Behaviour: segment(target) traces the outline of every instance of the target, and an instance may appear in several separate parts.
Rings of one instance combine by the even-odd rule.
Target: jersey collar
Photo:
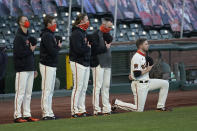
[[[145,57],[146,55],[147,54],[143,53],[139,50],[138,49],[137,53]]]

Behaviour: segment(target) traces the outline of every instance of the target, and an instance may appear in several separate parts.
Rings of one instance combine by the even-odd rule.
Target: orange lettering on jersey
[[[134,64],[134,69],[138,68],[138,64]]]
[[[143,70],[144,69],[146,68],[146,65],[143,65],[141,66]]]

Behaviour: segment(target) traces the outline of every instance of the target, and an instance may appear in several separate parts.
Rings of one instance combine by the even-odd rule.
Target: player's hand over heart
[[[148,67],[147,65],[146,70],[147,72],[151,71],[151,70],[154,65],[150,66],[148,62]]]
[[[111,46],[111,43],[108,44],[105,40],[106,49],[107,48],[108,50]]]
[[[130,79],[128,80],[133,80],[132,76],[131,75],[130,73],[128,77]]]

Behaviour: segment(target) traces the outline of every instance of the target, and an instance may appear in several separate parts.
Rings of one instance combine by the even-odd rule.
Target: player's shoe
[[[39,119],[31,117],[25,117],[23,118],[29,122],[34,122],[39,121]]]
[[[72,115],[71,118],[78,118],[82,116],[82,113],[79,113]]]
[[[105,116],[111,115],[111,112],[107,112],[109,113],[103,113],[104,117]]]
[[[53,117],[47,116],[45,117],[43,117],[42,120],[57,120]]]
[[[161,108],[157,108],[156,111],[157,112],[168,112],[172,111],[172,109],[165,107]]]
[[[21,117],[19,118],[14,119],[14,122],[17,123],[23,123],[28,121]]]
[[[94,116],[102,116],[104,114],[101,112],[96,112],[98,113],[94,113]]]
[[[58,119],[60,119],[56,116],[51,117],[56,120]]]
[[[113,99],[111,103],[111,109],[113,113],[117,108],[116,103],[115,105],[115,100],[117,99]]]
[[[82,113],[81,117],[86,117],[91,116],[93,115],[87,112],[83,112],[85,113]]]

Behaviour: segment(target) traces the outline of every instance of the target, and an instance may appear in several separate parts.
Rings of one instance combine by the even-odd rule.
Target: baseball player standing
[[[123,102],[120,100],[116,99],[112,101],[112,109],[115,110],[116,108],[120,108],[124,110],[136,111],[137,112],[142,112],[144,111],[144,107],[146,100],[148,92],[148,91],[158,89],[160,89],[159,95],[159,99],[157,105],[157,111],[167,111],[171,110],[165,107],[165,103],[167,98],[168,93],[169,85],[168,81],[160,79],[150,79],[149,77],[149,73],[153,66],[154,65],[150,65],[150,62],[147,62],[146,59],[146,52],[148,51],[149,45],[147,40],[145,39],[139,39],[136,41],[136,45],[138,49],[138,50],[133,57],[131,61],[131,75],[128,77],[133,80],[131,86],[134,97],[135,104],[127,103]]]
[[[109,91],[110,87],[111,71],[111,61],[112,57],[111,55],[111,51],[110,46],[111,48],[112,37],[109,32],[112,28],[112,20],[109,18],[104,18],[102,21],[102,25],[100,26],[100,30],[95,31],[92,36],[93,38],[92,50],[91,59],[91,63],[93,79],[93,100],[92,98],[93,106],[93,114],[96,115],[111,114],[111,105],[109,101]],[[102,102],[103,106],[102,111],[99,105],[99,98],[100,92],[101,90]]]
[[[55,18],[52,16],[47,15],[44,19],[44,23],[45,27],[42,31],[41,37],[40,50],[40,70],[42,78],[42,93],[41,102],[42,114],[43,120],[54,120],[57,118],[56,117],[53,112],[52,107],[52,100],[55,84],[56,76],[56,72],[58,60],[58,53],[60,49],[62,46],[61,42],[56,39],[54,35],[54,33],[56,29],[57,26]]]
[[[79,14],[76,19],[74,25],[73,23],[72,33],[70,39],[70,53],[69,51],[70,62],[72,73],[73,74],[74,86],[72,91],[71,102],[71,114],[73,118],[79,117],[82,116],[86,116],[90,115],[86,112],[85,104],[86,92],[88,85],[89,78],[90,72],[90,62],[91,50],[91,46],[87,40],[86,34],[86,30],[87,30],[89,26],[89,22],[88,17],[86,14]]]
[[[19,27],[14,40],[14,47],[13,51],[14,57],[14,64],[16,72],[15,89],[16,90],[15,101],[14,106],[15,104],[14,118],[14,122],[20,123],[30,121],[38,121],[38,119],[31,117],[30,105],[32,92],[33,85],[35,72],[34,51],[36,47],[36,45],[32,45],[37,43],[30,42],[28,39],[29,39],[28,29],[30,26],[30,22],[29,22],[27,17],[21,15],[18,19],[18,23]],[[21,113],[21,107],[23,103],[23,116]]]

